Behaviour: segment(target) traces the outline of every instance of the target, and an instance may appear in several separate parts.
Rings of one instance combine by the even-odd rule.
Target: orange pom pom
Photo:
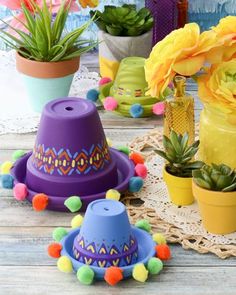
[[[132,154],[131,152],[130,158],[134,163],[135,165],[140,164],[144,164],[145,161],[144,160],[143,156],[137,153],[133,152]]]
[[[47,251],[48,249],[48,255],[54,258],[59,258],[61,255],[62,245],[58,243],[53,243],[49,245]]]
[[[116,285],[117,283],[123,279],[122,269],[118,268],[120,267],[110,266],[112,267],[107,268],[107,270],[106,270],[104,278],[107,283],[112,286]]]
[[[45,210],[48,204],[48,196],[42,193],[41,194],[37,194],[33,197],[32,204],[34,210],[36,211],[40,211]]]
[[[156,253],[156,257],[157,257],[162,260],[169,260],[171,257],[171,252],[169,246],[166,244],[160,244],[155,247]]]

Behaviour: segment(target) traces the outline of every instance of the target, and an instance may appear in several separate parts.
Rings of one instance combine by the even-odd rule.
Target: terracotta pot
[[[166,171],[166,168],[164,168],[163,173],[163,178],[167,186],[170,198],[172,202],[173,203],[178,206],[182,206],[191,205],[194,201],[194,199],[192,191],[192,179],[191,177],[187,178],[179,177],[172,175]]]
[[[41,112],[45,104],[54,99],[60,97],[64,97],[68,96],[73,78],[75,72],[79,69],[80,57],[75,58],[67,61],[51,62],[39,62],[34,60],[30,60],[25,58],[18,53],[16,53],[16,68],[21,74],[25,84],[30,100],[33,110],[37,112]]]
[[[204,189],[195,184],[194,180],[192,185],[193,189],[193,193],[198,203],[202,220],[203,225],[206,229],[208,231],[214,234],[228,234],[236,231],[236,192],[226,192],[212,191]]]

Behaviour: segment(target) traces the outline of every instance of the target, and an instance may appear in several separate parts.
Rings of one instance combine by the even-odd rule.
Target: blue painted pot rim
[[[138,245],[138,257],[136,263],[125,267],[120,267],[123,271],[123,277],[128,278],[132,277],[132,273],[133,269],[136,264],[142,263],[146,265],[148,263],[149,259],[155,256],[155,243],[153,240],[151,235],[145,231],[135,227],[136,226],[131,226],[131,232],[135,237],[137,241]],[[69,257],[72,263],[75,273],[81,267],[85,265],[85,264],[78,261],[74,258],[73,253],[73,245],[75,237],[79,234],[81,228],[76,228],[68,233],[60,242],[62,247],[61,255]],[[104,280],[105,272],[107,268],[100,268],[96,266],[88,265],[94,271],[95,275],[95,279],[100,280]]]

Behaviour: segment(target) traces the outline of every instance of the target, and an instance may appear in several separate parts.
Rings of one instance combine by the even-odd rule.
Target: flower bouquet
[[[229,16],[222,19],[217,26],[208,31],[201,33],[199,27],[196,23],[192,23],[185,25],[185,27],[174,31],[154,46],[150,55],[145,64],[145,73],[149,88],[148,94],[159,97],[165,90],[176,75],[191,76],[198,82],[198,93],[200,98],[204,105],[200,121],[200,159],[209,164],[213,162],[218,164],[224,163],[232,168],[236,168],[236,158],[235,154],[236,138],[236,28],[236,16]]]

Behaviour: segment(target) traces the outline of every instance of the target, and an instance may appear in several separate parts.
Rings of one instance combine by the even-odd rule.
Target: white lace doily
[[[30,107],[25,89],[20,76],[15,67],[15,52],[13,51],[5,52],[7,51],[0,51],[0,90],[1,96],[0,119],[0,134],[11,133],[27,133],[36,131],[39,121],[40,115],[32,111]],[[75,75],[69,96],[85,97],[88,90],[97,87],[99,79],[99,74],[95,72],[90,72],[85,66],[81,66],[79,71]]]

